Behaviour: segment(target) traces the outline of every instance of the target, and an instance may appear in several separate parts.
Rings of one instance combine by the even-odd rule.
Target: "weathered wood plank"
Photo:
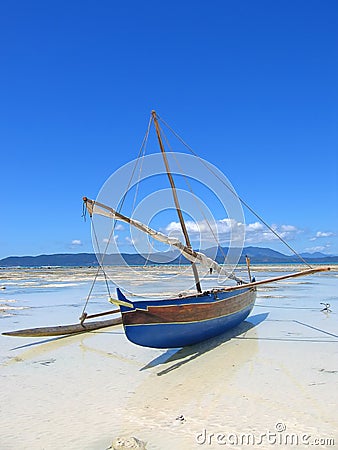
[[[123,321],[125,325],[131,325],[157,323],[189,323],[221,317],[221,316],[233,314],[243,309],[253,303],[256,297],[256,291],[253,287],[252,289],[233,296],[218,300],[215,298],[206,298],[206,303],[187,304],[183,304],[168,306],[151,306],[151,302],[146,310],[138,309],[128,312],[123,313]]]
[[[101,321],[89,322],[66,325],[55,326],[49,327],[45,327],[26,329],[13,331],[3,332],[2,334],[7,336],[24,337],[35,337],[58,336],[67,335],[87,332],[99,329],[121,324],[122,322],[121,316],[113,319]]]

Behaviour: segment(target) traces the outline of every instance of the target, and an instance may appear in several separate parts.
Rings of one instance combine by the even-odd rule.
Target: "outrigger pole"
[[[219,290],[224,291],[232,291],[242,289],[243,287],[247,288],[248,287],[254,287],[286,279],[309,275],[320,272],[329,271],[332,269],[329,267],[320,267],[316,268],[313,268],[293,273],[265,279],[258,281],[251,281],[242,285],[224,287]]]
[[[162,140],[161,133],[156,114],[157,113],[153,110],[151,114],[153,118],[157,136],[159,144],[162,154],[168,178],[172,189],[173,197],[178,216],[187,247],[192,250],[192,248],[190,240],[184,220],[182,212],[180,206],[178,198],[175,184],[171,173],[169,164]],[[202,291],[198,273],[196,265],[194,262],[191,262],[195,281],[196,288],[198,293],[202,293]]]

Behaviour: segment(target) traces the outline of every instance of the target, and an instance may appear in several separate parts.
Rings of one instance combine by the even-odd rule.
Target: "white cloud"
[[[218,237],[218,241],[223,242],[229,241],[230,237],[234,241],[241,241],[243,237],[244,228],[243,224],[232,219],[225,218],[227,219],[222,219],[216,222],[209,223],[204,220],[199,222],[189,221],[185,222],[188,233],[192,241],[199,241],[204,244],[208,243],[211,245],[215,245],[216,241],[215,236]],[[165,234],[176,237],[183,240],[180,222],[171,222],[163,231]]]
[[[111,239],[105,238],[103,239],[103,243],[107,244],[109,242],[114,242],[115,240],[115,243],[118,239],[119,235],[114,235],[109,238]]]
[[[124,230],[124,226],[122,224],[118,223],[116,224],[114,229],[118,231],[123,230]]]
[[[316,246],[307,248],[303,251],[311,253],[317,252],[321,252],[328,249],[330,247],[329,243],[328,245],[320,246]]]
[[[215,244],[215,240],[214,236],[216,236],[220,244],[229,244],[230,240],[240,243],[244,238],[245,233],[245,244],[252,244],[272,241],[278,239],[269,229],[259,222],[255,222],[247,224],[235,221],[234,219],[224,218],[209,224],[205,221],[198,222],[188,221],[186,223],[187,230],[190,236],[192,241],[199,240],[202,244],[207,242]],[[302,231],[293,225],[287,224],[281,225],[272,225],[271,227],[278,235],[284,239],[292,240]],[[170,234],[182,239],[181,227],[179,222],[171,222],[164,230],[164,234]]]
[[[185,224],[188,232],[193,233],[202,233],[206,230],[207,224],[204,222],[197,223],[192,221],[186,221]],[[181,233],[181,226],[179,222],[171,222],[165,229],[166,233],[171,233],[173,234],[177,232]]]
[[[255,223],[249,224],[246,227],[246,231],[249,232],[256,232],[260,231],[264,228],[262,224],[258,222],[253,222]]]
[[[332,232],[326,232],[318,231],[314,237],[310,238],[310,241],[314,241],[318,239],[323,238],[334,236],[334,233]]]
[[[278,239],[276,235],[266,227],[258,222],[252,224],[248,224],[246,227],[246,243],[254,244],[257,243],[273,241]],[[275,233],[283,239],[289,240],[293,240],[302,231],[295,226],[287,224],[278,225],[274,224],[270,227]]]
[[[73,239],[71,244],[75,246],[82,246],[82,244],[81,240],[75,239]]]
[[[280,228],[282,232],[297,232],[297,228],[295,226],[291,225],[281,225],[281,227]]]

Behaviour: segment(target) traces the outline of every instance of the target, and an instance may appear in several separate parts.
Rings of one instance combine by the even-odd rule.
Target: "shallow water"
[[[286,423],[287,430],[311,434],[315,437],[337,436],[338,425],[336,420],[338,335],[337,318],[338,305],[337,270],[262,286],[258,290],[256,305],[248,319],[234,332],[189,348],[164,350],[142,348],[127,342],[121,326],[61,339],[44,339],[0,337],[0,374],[2,386],[0,393],[0,449],[5,450],[20,448],[53,450],[59,448],[97,450],[107,448],[117,435],[133,435],[145,441],[149,450],[195,449],[201,447],[196,441],[196,435],[206,428],[210,432],[253,432],[257,434],[272,430],[278,422]],[[78,322],[96,272],[95,268],[60,268],[46,269],[1,269],[0,277],[0,300],[0,331]],[[139,296],[178,294],[168,288],[167,277],[181,278],[174,289],[183,290],[192,279],[186,268],[171,267],[133,268],[134,277],[130,281],[128,272],[119,267],[110,269],[126,282],[131,292],[136,285]],[[114,308],[108,301],[104,278],[99,276],[86,311],[92,313]],[[252,266],[252,272],[258,280],[296,270],[294,266],[262,266]],[[217,276],[208,277],[202,284],[205,289],[217,285]],[[330,303],[331,312],[323,312],[321,303]],[[183,413],[184,422],[176,420]],[[220,448],[215,444],[206,448]],[[242,276],[247,276],[243,267]],[[115,288],[110,285],[112,295]]]
[[[109,293],[103,273],[97,274],[97,268],[70,267],[56,267],[54,268],[18,268],[0,269],[0,331],[39,326],[48,326],[72,323],[77,323],[87,300],[88,304],[86,310],[89,314],[109,310],[115,308],[108,301],[109,294],[115,297],[117,284],[108,279]],[[336,288],[338,279],[338,265],[335,270],[301,278],[285,280],[259,287],[254,312],[269,312],[269,320],[293,319],[293,310],[299,319],[300,314],[303,319],[312,318],[312,313],[316,313],[316,321],[323,323],[330,329],[334,327],[337,311],[338,293]],[[110,278],[117,274],[119,281],[123,280],[121,287],[128,290],[126,296],[150,299],[166,298],[184,292],[195,292],[190,288],[193,277],[189,266],[168,266],[158,267],[137,267],[129,268],[109,267]],[[252,273],[257,281],[302,269],[295,265],[261,265],[252,267]],[[204,279],[202,285],[205,290],[218,286],[218,275],[210,275]],[[247,280],[246,268],[238,266],[237,275]],[[320,312],[325,307],[320,303],[330,303],[332,313]],[[132,269],[134,275],[132,279],[128,278]],[[168,279],[172,287],[168,291]]]

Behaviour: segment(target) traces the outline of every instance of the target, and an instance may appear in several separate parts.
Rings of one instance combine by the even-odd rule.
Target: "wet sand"
[[[288,281],[260,289],[255,307],[250,317],[232,332],[189,348],[165,350],[141,348],[127,341],[120,326],[65,338],[43,339],[0,337],[0,373],[1,379],[0,450],[29,449],[105,450],[116,436],[134,436],[146,442],[149,450],[213,448],[294,448],[285,439],[298,439],[298,448],[334,448],[332,439],[338,444],[338,424],[336,410],[338,396],[336,387],[338,378],[337,271],[293,281]],[[69,323],[78,319],[90,280],[75,273],[74,278],[47,276],[47,283],[59,285],[41,287],[41,279],[34,284],[34,277],[26,284],[28,275],[9,278],[9,273],[0,284],[7,284],[7,289],[1,293],[2,316],[0,320],[1,331],[36,326]],[[330,302],[332,313],[322,312],[320,302]],[[96,309],[109,309],[104,300],[99,300]]]

